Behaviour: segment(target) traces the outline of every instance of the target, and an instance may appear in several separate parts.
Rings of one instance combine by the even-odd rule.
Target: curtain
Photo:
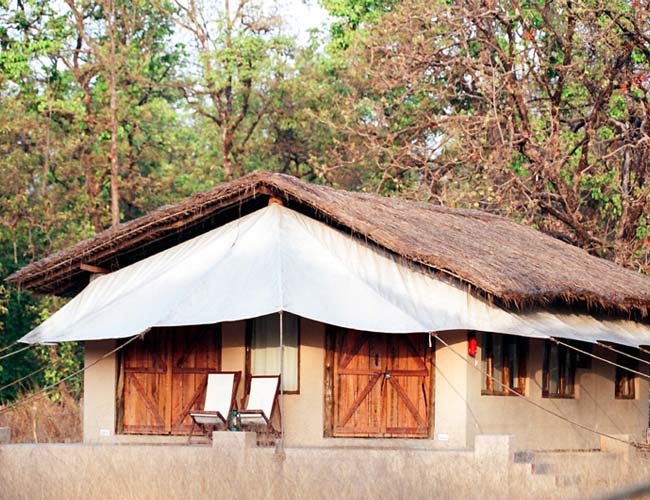
[[[272,314],[252,319],[251,356],[251,375],[275,375],[280,373],[280,343],[279,314]],[[299,352],[299,317],[286,312],[282,315],[284,319],[283,332],[284,354],[284,369],[282,375],[282,386],[285,391],[298,391]]]

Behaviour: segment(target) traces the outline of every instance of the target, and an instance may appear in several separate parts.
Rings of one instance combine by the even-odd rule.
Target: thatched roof
[[[646,316],[650,306],[650,279],[530,228],[501,217],[473,210],[452,209],[434,205],[341,190],[307,183],[290,176],[265,172],[255,172],[173,205],[162,207],[141,218],[125,223],[25,267],[9,277],[7,281],[40,293],[72,296],[88,283],[89,272],[80,269],[82,263],[115,270],[265,206],[270,195],[280,197],[288,207],[320,219],[333,226],[361,237],[403,257],[461,281],[478,293],[507,305],[573,304],[580,307]]]

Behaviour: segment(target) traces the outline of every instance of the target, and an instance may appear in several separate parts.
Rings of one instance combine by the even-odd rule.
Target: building
[[[316,186],[286,175],[257,172],[119,226],[19,270],[8,281],[35,292],[75,298],[22,340],[28,343],[80,340],[85,344],[84,440],[112,442],[188,433],[190,410],[201,407],[207,372],[240,370],[244,375],[280,372],[279,311],[284,319],[283,424],[285,446],[348,446],[368,440],[420,439],[419,445],[434,448],[470,448],[477,434],[515,434],[518,449],[591,449],[599,447],[601,435],[627,435],[640,440],[648,425],[647,365],[638,346],[649,345],[650,280],[532,229],[497,216]],[[117,349],[136,334],[139,338]]]

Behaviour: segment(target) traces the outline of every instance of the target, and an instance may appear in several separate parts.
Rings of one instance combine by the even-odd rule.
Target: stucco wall
[[[527,398],[571,420],[576,421],[590,428],[609,434],[628,434],[639,440],[648,425],[648,380],[636,378],[636,400],[615,400],[615,366],[592,358],[591,369],[576,369],[576,399],[554,399],[542,398],[543,340],[531,339],[529,345],[526,394]],[[481,396],[481,374],[473,369],[469,377],[468,400],[476,415],[475,419],[468,420],[468,438],[475,434],[515,434],[517,449],[594,449],[600,447],[600,436],[572,425],[535,407],[529,403],[514,396]],[[615,355],[603,348],[594,345],[593,354],[615,362]],[[481,360],[480,349],[475,359]]]
[[[84,372],[83,423],[83,438],[85,442],[95,442],[111,440],[115,432],[116,412],[116,399],[117,367],[116,354],[101,360]],[[85,367],[90,365],[115,348],[116,344],[114,340],[102,340],[102,341],[85,342],[84,357]]]
[[[301,319],[300,374],[300,394],[286,394],[284,409],[286,441],[287,446],[302,446],[317,445],[323,441],[323,382],[325,351],[324,352],[325,325],[320,323],[305,319]]]
[[[460,359],[457,353],[465,353],[467,349],[467,335],[465,331],[444,332],[444,339],[450,347],[443,346],[440,342],[436,342],[435,364],[434,425],[432,438],[436,441],[436,447],[445,448],[464,448],[469,447],[467,428],[467,421],[473,418],[474,409],[468,402],[468,382],[470,375],[471,367]]]
[[[245,362],[245,321],[227,322],[222,324],[222,355],[221,362],[222,370],[227,371],[240,371],[244,374]],[[244,395],[245,389],[245,381],[242,376],[239,386],[236,401],[239,404]]]
[[[600,447],[599,436],[566,423],[515,397],[481,395],[481,374],[474,368],[480,368],[481,351],[468,364],[457,355],[467,356],[467,333],[463,331],[444,332],[443,337],[450,347],[437,343],[435,359],[434,425],[430,439],[410,440],[409,446],[450,449],[471,448],[476,434],[514,434],[516,449],[591,449]],[[587,426],[609,434],[627,434],[640,438],[648,423],[648,382],[637,379],[636,400],[615,400],[614,395],[615,367],[593,359],[591,369],[577,371],[577,398],[572,400],[546,399],[541,397],[543,341],[531,340],[527,367],[528,375],[526,396],[537,403]],[[363,442],[375,445],[399,445],[402,440],[323,438],[323,389],[325,324],[301,319],[300,393],[284,395],[285,445],[290,446],[354,446]],[[113,433],[115,428],[116,360],[112,357],[98,363],[85,373],[84,441],[128,441],[128,436],[105,436]],[[222,370],[245,370],[245,321],[222,324]],[[86,364],[90,363],[114,347],[114,341],[86,342]],[[614,359],[610,353],[596,347],[593,354]],[[238,402],[243,397],[245,383],[239,387]]]

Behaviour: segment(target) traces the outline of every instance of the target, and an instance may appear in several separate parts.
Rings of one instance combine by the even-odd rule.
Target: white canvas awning
[[[282,310],[325,323],[367,331],[394,333],[428,332],[458,329],[480,330],[534,337],[560,337],[591,341],[610,341],[633,346],[650,344],[650,327],[630,321],[616,320],[600,321],[588,315],[562,314],[545,311],[522,314],[511,313],[472,295],[461,286],[416,267],[369,244],[278,204],[272,205],[117,271],[95,279],[78,295],[46,321],[23,338],[22,342],[41,343],[130,337],[152,327],[206,324],[261,316]]]

